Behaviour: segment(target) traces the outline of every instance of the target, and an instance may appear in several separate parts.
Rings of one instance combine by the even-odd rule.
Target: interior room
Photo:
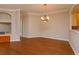
[[[79,53],[79,5],[77,4],[0,4],[0,55],[78,55]]]

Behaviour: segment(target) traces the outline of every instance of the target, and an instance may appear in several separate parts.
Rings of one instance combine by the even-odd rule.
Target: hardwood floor
[[[3,55],[74,55],[74,53],[72,49],[67,41],[63,41],[51,39],[45,38],[28,38],[30,39],[26,38],[23,38],[22,40],[22,37],[20,42],[3,43],[0,43],[0,54]]]

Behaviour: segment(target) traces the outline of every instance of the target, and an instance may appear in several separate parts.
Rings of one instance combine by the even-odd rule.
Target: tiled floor
[[[5,43],[0,43],[0,54],[3,55],[74,55],[74,53],[70,46],[68,42],[64,41],[57,40],[53,39],[41,38],[34,38],[26,39],[28,38],[24,38],[20,40],[23,40],[19,42]]]

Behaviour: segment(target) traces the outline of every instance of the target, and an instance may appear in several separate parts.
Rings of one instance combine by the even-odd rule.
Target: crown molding
[[[58,10],[51,12],[47,12],[47,14],[53,14],[65,12],[69,12],[69,9],[61,9],[63,10]],[[30,15],[43,15],[45,13],[39,13],[33,12],[29,12],[23,11],[25,12],[21,12],[21,15],[29,14]]]
[[[10,9],[0,8],[0,12],[9,11],[10,12],[19,10],[21,9]]]
[[[21,15],[41,15],[41,13],[35,12],[29,12],[22,10],[20,11]]]
[[[53,14],[65,12],[69,12],[69,9],[63,9],[61,10],[57,10],[52,12],[48,12],[48,14]]]
[[[72,5],[72,6],[70,10],[70,13],[72,13],[74,8],[75,7],[79,4],[76,4]]]

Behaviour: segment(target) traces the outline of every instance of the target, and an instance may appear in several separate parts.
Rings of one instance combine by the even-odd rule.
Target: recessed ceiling
[[[31,12],[40,12],[38,13],[44,12],[44,5],[42,4],[0,4],[0,8],[15,9],[16,9],[20,8],[22,11]],[[47,4],[47,11],[50,12],[58,10],[66,9],[70,9],[71,8],[73,4]]]

